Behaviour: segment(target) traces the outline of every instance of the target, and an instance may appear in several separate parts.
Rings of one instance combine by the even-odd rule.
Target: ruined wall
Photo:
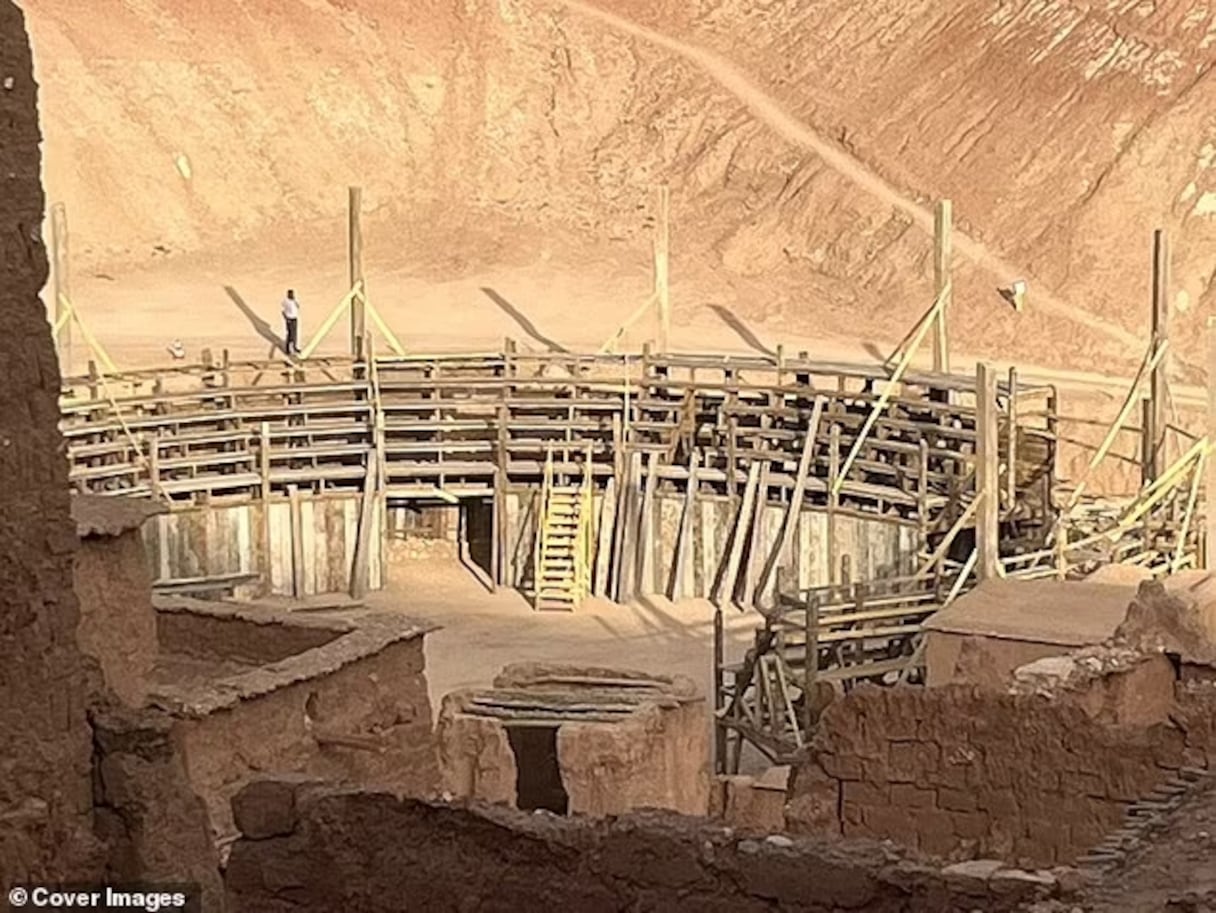
[[[408,795],[431,795],[437,790],[438,776],[421,636],[391,644],[376,653],[343,666],[336,671],[294,681],[251,700],[243,700],[194,718],[180,718],[174,727],[174,740],[182,751],[191,784],[207,803],[213,829],[221,835],[233,831],[229,800],[242,785],[263,772],[303,773],[340,782],[374,783],[397,789]],[[317,738],[347,737],[353,744],[320,744]]]
[[[77,638],[83,652],[98,661],[107,685],[118,697],[131,706],[140,706],[146,693],[147,679],[158,651],[156,614],[151,601],[151,582],[139,533],[134,530],[117,536],[91,536],[82,540],[74,561],[74,589],[80,604],[80,623],[77,629]]]
[[[48,271],[40,233],[44,204],[40,180],[39,128],[30,53],[20,12],[11,0],[0,0],[0,358],[4,379],[0,391],[0,593],[0,789],[0,883],[65,878],[88,879],[101,863],[91,836],[90,732],[86,718],[86,667],[74,637],[79,611],[72,587],[72,558],[77,535],[70,519],[66,464],[57,425],[58,370],[44,308],[38,297]]]
[[[846,909],[885,913],[967,913],[977,908],[993,913],[1014,910],[1040,896],[1061,893],[1050,877],[1037,882],[1022,873],[998,873],[990,879],[943,877],[940,870],[869,842],[848,848],[820,839],[741,841],[722,828],[668,814],[637,814],[610,821],[530,815],[508,810],[474,810],[400,799],[386,794],[283,788],[263,790],[258,802],[246,802],[238,819],[247,836],[233,846],[225,878],[231,910],[237,913],[327,913],[348,908],[373,913],[413,909],[433,911],[520,911],[694,910],[709,913],[755,913],[780,909],[822,913]]]
[[[1060,645],[1023,640],[1006,639],[941,631],[929,631],[925,637],[926,685],[933,687],[954,683],[977,685],[1003,691],[1012,680],[1014,670],[1041,658],[1059,655],[1069,649]]]
[[[181,757],[175,751],[171,737],[172,721],[165,715],[145,710],[122,709],[94,713],[98,828],[109,848],[106,877],[114,881],[132,883],[141,880],[189,882],[200,886],[205,910],[218,911],[224,909],[218,854],[209,829],[206,808],[190,786]]]
[[[702,699],[684,702],[670,709],[651,707],[613,725],[564,725],[558,729],[557,746],[563,782],[570,799],[570,811],[594,815],[616,815],[638,808],[665,808],[696,816],[708,813],[710,749],[705,724],[706,702]]]
[[[1090,695],[1073,699],[1026,694],[997,693],[973,686],[954,685],[935,689],[860,689],[827,710],[814,745],[813,760],[797,771],[787,811],[793,829],[888,839],[942,856],[986,856],[1036,865],[1070,862],[1119,826],[1130,804],[1148,795],[1184,766],[1202,757],[1204,739],[1210,738],[1210,719],[1205,734],[1198,722],[1209,705],[1195,704],[1195,723],[1175,724],[1168,699],[1150,712],[1135,689],[1116,681]],[[1139,685],[1150,689],[1162,683],[1150,664]],[[1168,660],[1158,656],[1149,661],[1166,667],[1166,688],[1173,686]]]

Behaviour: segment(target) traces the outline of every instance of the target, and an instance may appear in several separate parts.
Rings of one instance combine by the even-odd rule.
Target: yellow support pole
[[[78,310],[66,296],[61,294],[60,299],[69,314],[81,331],[86,343],[100,362],[107,373],[114,374],[118,373],[116,366],[104,348],[88,328],[84,322]]]
[[[1186,548],[1186,541],[1194,514],[1202,478],[1203,479],[1210,453],[1206,450],[1200,455],[1193,472],[1187,504],[1179,534],[1179,539],[1174,558],[1171,564],[1171,571],[1181,570]]]
[[[1123,429],[1135,404],[1135,396],[1142,386],[1147,375],[1154,370],[1164,357],[1168,348],[1168,340],[1163,340],[1156,348],[1155,353],[1151,349],[1147,351],[1119,412],[1107,433],[1102,443],[1087,467],[1077,488],[1069,500],[1066,510],[1070,512],[1075,508],[1081,497],[1092,473],[1108,454],[1119,432]]]
[[[361,283],[357,283],[351,289],[339,302],[327,317],[310,341],[300,353],[300,358],[305,359],[309,357],[351,304],[355,295],[361,293]]]
[[[880,415],[887,407],[893,394],[894,389],[911,363],[912,358],[935,321],[946,299],[948,287],[941,290],[934,305],[922,318],[920,325],[891,376],[884,390],[867,418],[837,476],[833,483],[833,494],[839,494],[843,486],[843,482],[856,459],[867,437]]]
[[[366,313],[372,320],[392,349],[398,356],[406,356],[406,351],[400,342],[387,325],[378,311],[366,296],[360,293],[357,297],[363,301]]]

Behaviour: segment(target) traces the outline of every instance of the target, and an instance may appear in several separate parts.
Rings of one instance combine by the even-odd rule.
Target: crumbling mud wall
[[[73,584],[80,606],[80,623],[77,629],[77,638],[82,650],[100,664],[106,684],[121,700],[133,707],[140,706],[146,693],[147,681],[158,651],[156,613],[152,605],[151,580],[139,531],[130,530],[115,536],[90,536],[81,540],[73,565]]]
[[[347,908],[373,913],[413,909],[432,911],[599,910],[645,909],[743,913],[795,909],[812,913],[863,909],[872,913],[962,913],[976,909],[1000,913],[1060,891],[1051,878],[1034,878],[1023,872],[997,872],[989,878],[952,876],[903,853],[865,842],[849,847],[818,839],[739,840],[723,828],[665,813],[638,813],[610,821],[530,815],[506,809],[474,809],[419,802],[371,792],[340,792],[284,783],[258,783],[237,798],[236,818],[245,836],[233,846],[225,878],[230,910],[240,913],[326,913]]]
[[[383,785],[413,796],[430,796],[438,792],[438,770],[421,635],[376,646],[374,651],[357,639],[369,635],[365,631],[343,636],[326,647],[308,652],[272,668],[262,667],[210,685],[172,693],[162,687],[151,699],[175,715],[174,740],[183,754],[191,787],[206,801],[213,831],[220,837],[232,833],[230,799],[245,783],[266,772],[306,774],[339,782]]]
[[[97,802],[96,814],[97,828],[109,848],[106,878],[116,882],[134,883],[141,880],[190,882],[200,887],[205,911],[222,911],[223,896],[218,854],[210,833],[205,805],[191,789],[183,762],[173,743],[171,718],[153,711],[109,708],[92,714],[95,735]]]
[[[58,369],[44,308],[38,296],[48,273],[40,232],[45,202],[40,184],[39,124],[36,109],[36,90],[22,14],[11,0],[0,0],[0,358],[4,381],[0,386],[0,565],[0,839],[0,882],[11,884],[22,880],[89,879],[101,862],[91,834],[90,732],[86,716],[86,664],[74,640],[79,610],[72,586],[72,557],[77,538],[69,513],[67,469],[58,428]]]
[[[695,815],[707,814],[709,802],[709,743],[705,726],[706,704],[703,698],[664,710],[654,706],[612,726],[568,725],[558,729],[557,747],[563,782],[570,799],[571,811],[594,815],[614,815],[641,808],[664,808]]]
[[[1023,693],[998,693],[974,686],[953,685],[940,688],[860,689],[825,711],[810,762],[797,770],[786,815],[794,831],[824,831],[851,837],[886,838],[944,858],[991,857],[1037,866],[1071,862],[1119,827],[1130,805],[1152,793],[1185,766],[1203,762],[1212,723],[1201,725],[1212,704],[1191,703],[1191,722],[1174,712],[1172,666],[1160,655],[1137,660],[1132,681],[1103,675],[1098,686],[1071,693],[1043,692],[1033,684]]]

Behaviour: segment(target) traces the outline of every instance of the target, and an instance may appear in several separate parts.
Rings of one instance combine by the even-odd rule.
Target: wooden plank
[[[981,362],[977,367],[976,382],[978,439],[977,444],[976,497],[981,499],[976,519],[976,545],[978,553],[978,573],[981,579],[989,579],[998,576],[1000,571],[999,528],[999,438],[996,396],[996,374],[990,365]]]
[[[1205,556],[1204,567],[1210,572],[1216,569],[1216,458],[1209,458],[1206,465],[1203,506],[1205,514]],[[1216,444],[1216,317],[1208,317],[1206,330],[1207,342],[1207,397],[1206,436],[1210,444]]]
[[[761,461],[761,469],[753,514],[742,566],[743,581],[742,606],[747,607],[755,607],[756,582],[758,558],[763,548],[763,531],[768,508],[768,499],[771,469],[771,464],[765,459]]]
[[[757,461],[751,463],[741,503],[734,520],[727,560],[711,598],[716,605],[723,605],[733,600],[743,550],[752,528],[753,506],[757,496],[761,473],[761,464]]]
[[[669,247],[669,225],[670,191],[668,185],[661,185],[657,190],[656,232],[654,254],[655,294],[658,303],[659,317],[659,351],[664,354],[669,353],[670,337]]]
[[[299,488],[295,485],[288,485],[290,543],[291,551],[291,593],[296,598],[301,598],[306,594],[302,510],[302,504]]]
[[[362,251],[363,243],[361,225],[362,188],[354,186],[348,188],[348,251],[349,285],[351,289],[358,287],[365,293]],[[362,295],[355,295],[350,302],[350,353],[357,358],[362,354],[366,332],[365,311],[365,302]]]
[[[689,475],[686,485],[675,547],[669,598],[676,600],[691,595],[687,580],[689,562],[693,551],[694,523],[696,508],[698,454],[694,450],[689,457]]]
[[[817,439],[819,425],[826,402],[823,397],[816,397],[811,417],[808,422],[801,455],[792,493],[782,520],[777,540],[765,563],[757,581],[757,590],[763,597],[774,574],[783,554],[789,549],[790,544],[805,495],[806,484]]]
[[[375,484],[376,475],[374,454],[369,452],[363,489],[360,499],[360,511],[357,534],[354,546],[354,560],[349,587],[349,595],[354,599],[361,599],[365,597],[370,584],[370,573],[374,508],[376,499]]]
[[[1150,423],[1146,425],[1147,448],[1144,482],[1154,481],[1165,468],[1169,459],[1165,452],[1166,428],[1168,421],[1167,380],[1170,359],[1168,355],[1155,366],[1150,379]],[[1158,229],[1154,232],[1153,244],[1152,330],[1153,348],[1159,348],[1168,343],[1169,244],[1166,230]]]
[[[934,256],[935,290],[941,304],[936,317],[933,353],[933,369],[935,373],[950,374],[948,327],[948,314],[952,300],[952,201],[943,199],[938,202],[935,213],[935,233]]]
[[[617,478],[614,474],[608,480],[600,501],[599,519],[593,578],[593,595],[604,597],[609,596],[609,585],[617,506]]]
[[[637,560],[638,576],[637,585],[639,594],[650,594],[656,592],[655,577],[654,544],[657,522],[656,517],[657,455],[654,451],[647,453],[647,462],[645,486],[640,508],[638,546],[639,555]]]

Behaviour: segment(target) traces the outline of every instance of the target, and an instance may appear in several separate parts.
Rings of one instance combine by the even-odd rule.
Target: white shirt
[[[292,298],[284,298],[281,305],[282,315],[287,319],[298,319],[299,313],[299,304],[297,300]]]

